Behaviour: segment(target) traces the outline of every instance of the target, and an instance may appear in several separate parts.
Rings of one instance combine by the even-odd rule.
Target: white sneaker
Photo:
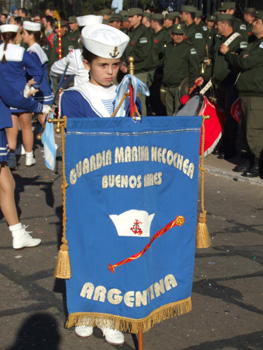
[[[80,337],[90,337],[93,333],[93,327],[87,326],[76,326],[75,329],[75,334]]]
[[[28,167],[36,164],[36,159],[34,158],[33,151],[29,152],[26,152],[25,165],[28,166]]]
[[[10,153],[8,161],[8,165],[10,169],[15,170],[17,169],[17,163],[15,153]]]
[[[19,156],[24,156],[26,152],[23,144],[22,144],[18,145],[18,146],[15,151],[15,154]]]
[[[120,331],[109,328],[100,327],[102,328],[100,328],[102,331],[106,341],[109,343],[113,345],[122,345],[124,342],[124,334],[121,332]]]
[[[12,231],[13,243],[13,248],[16,249],[21,249],[27,247],[33,247],[37,246],[41,243],[41,239],[30,237],[32,236],[28,233],[32,233],[26,231],[27,226],[23,225],[22,224],[22,229]]]

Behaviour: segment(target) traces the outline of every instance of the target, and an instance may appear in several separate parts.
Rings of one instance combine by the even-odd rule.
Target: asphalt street
[[[254,179],[245,179],[231,170],[241,160],[237,159],[230,161],[220,160],[210,154],[205,160],[205,208],[207,212],[207,225],[212,243],[210,249],[196,249],[195,271],[192,296],[193,310],[188,314],[168,320],[157,325],[144,335],[144,350],[166,349],[179,350],[263,350],[263,344],[263,224],[263,180],[258,178]],[[0,213],[1,244],[0,249],[0,333],[1,337],[0,350],[28,350],[32,349],[67,350],[75,349],[104,350],[118,348],[125,350],[137,349],[137,336],[125,334],[125,345],[118,347],[106,343],[99,329],[95,329],[93,336],[87,339],[78,338],[72,329],[64,329],[67,313],[65,302],[65,286],[63,280],[56,280],[53,276],[62,230],[62,185],[61,158],[57,163],[57,169],[53,172],[45,168],[41,144],[36,142],[36,152],[37,165],[29,168],[24,166],[24,158],[20,156],[18,170],[13,172],[16,182],[16,201],[22,223],[28,225],[33,236],[42,238],[42,243],[39,247],[14,251],[11,246],[11,237],[4,219]],[[60,136],[56,136],[57,143],[60,144]]]

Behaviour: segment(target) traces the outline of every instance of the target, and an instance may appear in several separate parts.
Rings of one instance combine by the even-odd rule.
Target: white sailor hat
[[[103,20],[103,16],[89,15],[84,15],[86,16],[81,16],[77,17],[77,21],[79,26],[82,27],[89,25],[100,24],[101,24]]]
[[[0,28],[1,33],[10,32],[12,32],[17,33],[19,29],[19,26],[18,25],[10,24],[4,24],[6,25],[1,25]]]
[[[28,21],[24,21],[23,24],[23,29],[31,31],[41,31],[41,23],[32,22]]]
[[[92,53],[100,57],[105,58],[120,58],[122,55],[129,41],[129,37],[121,31],[115,28],[108,25],[102,24],[97,24],[93,26],[88,26],[84,27],[81,33],[83,40],[83,44],[86,49]]]

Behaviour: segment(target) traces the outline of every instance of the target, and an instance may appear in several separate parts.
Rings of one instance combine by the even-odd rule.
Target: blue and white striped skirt
[[[0,162],[7,162],[9,158],[9,147],[6,135],[6,133],[5,129],[0,129]]]

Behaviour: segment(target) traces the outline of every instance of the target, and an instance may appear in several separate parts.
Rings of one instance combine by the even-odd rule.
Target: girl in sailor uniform
[[[70,118],[91,118],[110,117],[114,110],[114,104],[116,97],[116,87],[113,82],[117,75],[121,61],[121,57],[129,41],[129,37],[125,34],[117,29],[103,24],[97,24],[92,26],[87,26],[82,30],[83,48],[83,63],[86,70],[89,70],[90,80],[87,82],[64,91],[61,96],[61,110],[62,114]],[[120,331],[112,329],[112,327],[109,323],[108,327],[100,327],[107,342],[117,345],[123,344],[124,340],[124,335]],[[75,326],[75,333],[81,337],[87,337],[92,335],[93,331],[93,326]]]
[[[93,26],[87,26],[82,30],[83,48],[83,62],[85,69],[89,71],[90,80],[87,82],[64,91],[61,96],[61,114],[71,118],[88,118],[110,117],[114,111],[114,104],[116,97],[116,87],[113,83],[118,73],[122,55],[130,38],[127,35],[115,28],[102,24],[97,24]]]
[[[23,48],[14,44],[17,32],[18,32],[19,26],[10,24],[0,26],[1,36],[3,42],[0,46],[0,70],[7,81],[11,82],[18,95],[24,95],[24,90],[27,84],[27,73],[33,78],[35,82],[33,86],[37,90],[40,86],[43,75],[42,67],[38,58],[32,55]],[[25,108],[12,108],[12,115],[13,127],[8,129],[7,136],[11,154],[9,161],[10,168],[16,169],[16,161],[15,152],[17,141],[17,137],[19,125],[20,124],[22,131],[23,142],[26,152],[26,161],[25,159],[26,166],[34,165],[36,162],[33,155],[33,147],[34,137],[31,124],[32,114]]]
[[[9,128],[12,127],[12,123],[11,114],[9,106],[12,104],[14,107],[21,108],[25,108],[33,112],[42,113],[40,112],[49,113],[50,108],[30,99],[22,97],[23,95],[18,94],[16,90],[7,82],[0,71],[0,77],[1,81],[0,88],[0,203],[2,212],[9,226],[9,230],[11,231],[13,239],[13,249],[20,249],[26,247],[33,247],[39,245],[41,241],[40,239],[32,238],[30,234],[26,231],[26,227],[19,222],[14,196],[15,182],[7,163],[9,156],[9,148],[6,135],[5,128]]]
[[[23,42],[28,45],[27,51],[32,55],[30,56],[35,56],[36,60],[39,60],[42,68],[43,73],[43,77],[39,91],[35,94],[33,98],[37,101],[43,103],[48,104],[52,103],[54,97],[50,86],[48,80],[48,73],[47,68],[48,58],[46,54],[39,44],[41,36],[41,23],[36,23],[27,21],[23,21],[23,30],[22,34]]]

